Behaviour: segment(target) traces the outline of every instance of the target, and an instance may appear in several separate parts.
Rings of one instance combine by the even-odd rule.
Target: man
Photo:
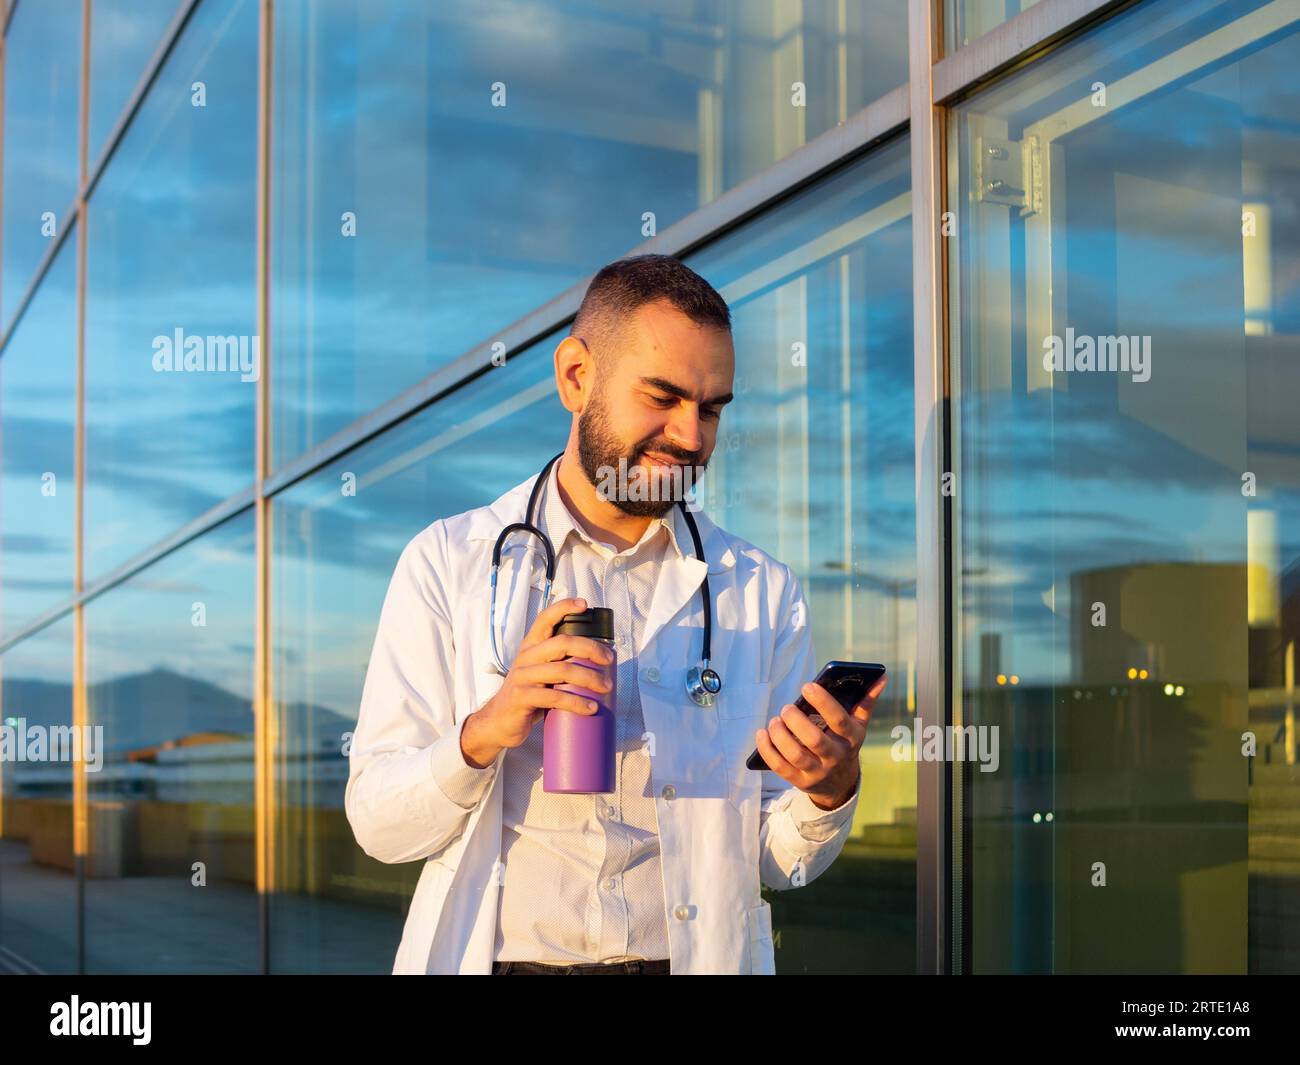
[[[406,546],[391,580],[371,658],[351,753],[345,810],[361,848],[383,863],[425,860],[396,958],[394,973],[773,973],[771,907],[761,899],[761,883],[780,891],[811,882],[839,855],[859,796],[858,753],[881,681],[857,707],[845,708],[812,680],[816,670],[806,599],[788,567],[692,511],[704,551],[697,560],[687,518],[665,489],[687,487],[713,454],[722,409],[732,398],[734,358],[728,305],[704,279],[670,256],[648,255],[614,262],[597,273],[554,359],[558,395],[572,417],[565,451],[539,487],[537,474],[485,507],[434,522]],[[616,617],[616,784],[609,794],[559,794],[543,791],[541,721],[545,712],[590,714],[595,704],[554,684],[610,692],[609,674],[570,659],[606,664],[610,658],[595,640],[551,633],[561,618],[591,606],[609,607]],[[500,530],[523,520],[533,487],[541,491],[532,520],[554,545],[556,602],[542,610],[545,552],[534,535],[502,555],[497,618],[489,618],[488,575]],[[712,621],[712,664],[724,681],[720,692],[702,705],[687,694],[686,671],[701,659],[706,571]],[[825,734],[791,703],[801,692],[830,725]],[[492,624],[506,633],[499,646],[506,676],[493,671]],[[756,745],[771,771],[751,771],[743,764]],[[649,493],[630,488],[638,472],[657,486]]]

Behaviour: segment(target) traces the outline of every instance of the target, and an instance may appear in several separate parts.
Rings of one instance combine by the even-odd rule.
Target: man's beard
[[[591,401],[579,417],[578,453],[584,472],[594,487],[608,482],[611,475],[617,479],[621,459],[625,461],[627,479],[630,484],[634,476],[647,478],[642,484],[654,490],[641,493],[648,498],[633,499],[621,497],[621,493],[610,493],[607,499],[626,514],[645,517],[663,517],[675,504],[674,494],[677,482],[670,468],[661,467],[654,469],[639,466],[639,459],[650,450],[666,458],[676,459],[684,465],[680,482],[683,494],[690,490],[708,464],[696,462],[696,456],[664,441],[647,441],[635,446],[629,454],[611,427],[602,387],[598,385]]]

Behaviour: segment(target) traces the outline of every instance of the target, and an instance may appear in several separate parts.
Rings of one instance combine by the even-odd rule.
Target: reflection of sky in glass
[[[0,634],[8,635],[73,592],[75,480],[74,459],[76,359],[75,265],[77,236],[70,232],[0,358]]]
[[[4,87],[3,242],[3,290],[0,294],[4,327],[10,323],[19,299],[26,290],[53,237],[42,232],[46,213],[53,214],[56,227],[62,225],[76,192],[80,64],[81,0],[49,0],[18,5],[5,41]]]
[[[474,345],[642,241],[642,213],[652,211],[660,231],[905,80],[905,5],[899,0],[844,11],[834,4],[729,5],[686,14],[607,3],[581,6],[511,1],[472,6],[276,4],[273,232],[275,328],[275,459],[281,463]],[[807,108],[789,105],[789,83],[808,77]],[[495,81],[506,86],[506,107],[490,106]],[[355,214],[356,237],[343,236],[344,212]]]
[[[177,550],[86,606],[87,675],[91,722],[105,725],[105,748],[118,753],[208,730],[237,732],[251,739],[254,594],[254,526],[251,512],[246,512]]]
[[[160,41],[164,31],[179,9],[178,0],[92,0],[91,27],[89,145],[90,161],[93,165]]]
[[[1278,5],[1198,3],[1143,8],[1063,53],[1053,65],[979,97],[964,113],[1008,121],[1013,138],[1039,131],[1052,140],[1050,200],[1055,230],[1051,275],[1027,265],[1036,238],[1026,224],[996,205],[975,204],[967,221],[964,273],[981,279],[1009,271],[1012,297],[1009,352],[978,340],[1004,327],[997,300],[964,307],[962,326],[968,353],[961,414],[966,473],[958,498],[963,509],[967,668],[978,669],[981,633],[998,632],[1005,666],[1031,684],[1079,677],[1070,624],[1091,604],[1071,602],[1071,578],[1099,569],[1175,561],[1245,565],[1247,506],[1276,512],[1281,571],[1300,557],[1300,436],[1275,397],[1297,394],[1300,314],[1300,179],[1292,151],[1300,100],[1293,73],[1300,65],[1300,35],[1293,29],[1233,54],[1231,65],[1204,68],[1217,52],[1190,62],[1182,79],[1129,100],[1123,77],[1207,32],[1190,14],[1217,7],[1215,23],[1260,20]],[[1025,365],[1042,359],[1041,335],[1030,335],[1024,300],[1052,287],[1056,333],[1151,336],[1151,379],[1139,384],[1125,374],[1074,372],[1054,389],[1027,389]],[[1241,210],[1258,201],[1269,211],[1272,271],[1267,336],[1245,335]],[[1108,83],[1112,105],[1081,112],[1095,80]],[[1249,469],[1260,475],[1260,498],[1243,499],[1240,476]],[[1008,365],[1011,387],[981,387],[980,382]],[[1166,608],[1185,611],[1198,601],[1191,586],[1185,601]],[[963,155],[973,152],[974,134],[963,128]],[[1294,596],[1300,580],[1275,575]],[[999,231],[990,211],[1012,220]]]
[[[250,359],[255,328],[255,171],[257,4],[251,0],[230,4],[201,4],[90,199],[89,213],[86,358],[87,399],[86,574],[91,580],[247,485],[253,477],[255,383],[232,371],[154,372],[155,337],[243,337]],[[205,85],[206,106],[192,106],[193,82]]]

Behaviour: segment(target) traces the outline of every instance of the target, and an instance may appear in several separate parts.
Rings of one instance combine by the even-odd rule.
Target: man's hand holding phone
[[[889,682],[882,667],[872,667],[858,663],[829,663],[815,682],[803,685],[801,701],[824,722],[824,728],[795,704],[788,704],[761,729],[755,732],[756,749],[768,768],[804,792],[821,809],[835,809],[848,800],[858,785],[859,771],[858,753],[863,742],[874,704]],[[843,681],[838,682],[833,667],[876,668],[880,676],[864,692],[854,691]],[[853,702],[846,706],[822,685],[824,679]]]

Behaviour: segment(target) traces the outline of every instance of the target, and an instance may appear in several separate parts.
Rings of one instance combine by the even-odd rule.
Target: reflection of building
[[[1094,569],[1070,574],[1072,677],[1083,684],[1099,684],[1125,677],[1130,667],[1148,668],[1153,678],[1187,684],[1204,682],[1228,684],[1238,694],[1245,693],[1247,677],[1247,647],[1240,637],[1247,604],[1246,566],[1239,563],[1156,562]],[[1105,605],[1105,625],[1093,625],[1094,604]]]
[[[1039,949],[1054,943],[1055,962],[1086,971],[1144,966],[1149,956],[1215,957],[1227,969],[1250,966],[1273,970],[1287,954],[1277,943],[1278,925],[1300,905],[1300,832],[1294,764],[1295,674],[1282,655],[1282,618],[1295,616],[1296,582],[1285,578],[1275,624],[1249,627],[1249,644],[1243,639],[1248,570],[1241,564],[1152,563],[1076,572],[1070,586],[1073,680],[1052,686],[1006,684],[997,633],[983,634],[980,688],[964,694],[972,721],[1002,728],[1004,749],[1017,752],[1011,772],[990,780],[971,773],[970,817],[993,850],[1017,855],[1014,872],[976,856],[976,875],[1002,885],[1017,902],[1001,919],[1015,921],[1024,952],[1014,964],[1032,969],[1052,963]],[[1081,872],[1099,860],[1123,868],[1122,891],[1097,896]],[[1128,943],[1130,956],[1108,932],[1126,911],[1146,915]],[[1172,916],[1213,906],[1223,921],[1190,924]],[[1106,604],[1105,625],[1091,623],[1097,603]],[[1256,746],[1253,758],[1243,754],[1248,736]],[[1249,927],[1249,943],[1230,930]],[[1071,885],[1063,905],[1060,884]]]

